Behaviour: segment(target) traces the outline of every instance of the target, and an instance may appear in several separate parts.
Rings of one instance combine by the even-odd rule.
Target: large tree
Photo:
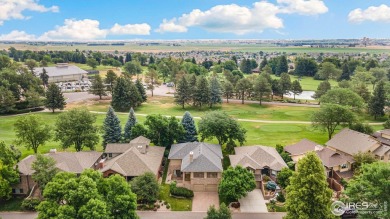
[[[342,72],[333,64],[329,62],[326,62],[322,63],[321,67],[318,73],[319,78],[323,80],[334,79],[338,79],[340,76]]]
[[[114,84],[118,77],[117,76],[113,70],[108,70],[106,74],[106,76],[104,82],[109,85],[108,88],[109,86],[109,91],[112,91]]]
[[[194,104],[200,108],[205,104],[208,104],[210,99],[210,89],[209,84],[207,80],[204,76],[201,76],[197,81],[195,91],[193,94],[193,98]]]
[[[330,140],[336,128],[340,126],[347,126],[351,124],[356,120],[355,117],[354,113],[350,111],[350,109],[344,106],[342,106],[334,104],[324,104],[326,105],[321,105],[321,106],[320,110],[313,113],[312,118],[312,123],[313,127],[328,131],[328,137]]]
[[[308,76],[312,77],[316,74],[318,70],[318,66],[315,60],[311,58],[297,58],[295,62],[295,67],[294,74],[300,77],[303,76]]]
[[[134,84],[133,82],[128,79],[123,77],[119,77],[116,82],[113,89],[112,96],[112,100],[111,104],[113,108],[117,111],[125,111],[129,110],[132,106],[134,108],[140,105],[142,101],[142,98],[137,88]]]
[[[103,178],[100,172],[89,169],[85,171],[78,177],[74,173],[61,172],[56,175],[51,182],[47,184],[43,194],[44,199],[37,208],[39,213],[38,218],[46,219],[53,218],[81,218],[91,219],[118,218],[125,218],[134,219],[138,218],[136,211],[136,196],[131,190],[129,185],[121,175],[114,175],[108,178]]]
[[[132,132],[132,128],[137,124],[137,120],[133,108],[131,108],[129,112],[128,119],[125,125],[124,130],[124,134],[123,138],[125,142],[127,142],[131,140]]]
[[[283,73],[288,73],[288,62],[286,56],[283,55],[283,56],[278,57],[278,59],[276,65],[275,71],[275,75],[279,76]]]
[[[298,80],[294,80],[292,83],[291,88],[291,92],[292,92],[294,96],[294,100],[295,100],[295,96],[298,95],[300,95],[303,91],[301,86]]]
[[[107,90],[104,84],[102,79],[99,74],[94,77],[94,80],[92,80],[92,85],[90,90],[88,91],[92,94],[99,96],[100,99],[102,99],[102,96],[107,96]]]
[[[129,62],[128,63],[127,61],[123,67],[125,71],[129,76],[133,76],[136,75],[138,79],[138,75],[142,73],[142,69],[141,65],[138,61],[134,60]]]
[[[223,84],[223,95],[226,99],[227,103],[229,103],[229,99],[231,99],[233,97],[234,93],[234,87],[230,81],[226,80]]]
[[[18,161],[15,152],[11,147],[7,146],[4,142],[0,142],[0,199],[7,199],[11,198],[12,189],[12,185],[19,183],[20,176],[19,175],[18,170],[14,167]]]
[[[43,85],[46,87],[48,85],[48,81],[49,77],[45,68],[43,68],[42,71],[39,76],[42,81]]]
[[[216,209],[214,205],[210,206],[207,212],[207,216],[203,219],[232,219],[232,215],[230,209],[223,203],[221,203],[219,207],[219,209]]]
[[[27,59],[25,62],[25,64],[30,71],[32,75],[33,74],[34,76],[34,68],[38,67],[38,63],[33,59]]]
[[[106,146],[109,143],[119,143],[121,140],[122,135],[121,130],[120,120],[119,119],[115,113],[114,109],[110,106],[108,110],[102,127],[103,136],[103,146],[104,150]]]
[[[166,117],[159,114],[153,114],[147,116],[144,123],[147,128],[147,137],[156,145],[163,146],[169,148],[173,143],[178,141],[185,133],[184,129],[179,120],[174,117]]]
[[[316,89],[314,96],[313,94],[313,98],[318,99],[320,99],[322,95],[324,95],[327,91],[331,90],[331,86],[329,82],[328,81],[324,81],[322,82],[318,85],[317,90]]]
[[[154,89],[160,84],[158,77],[159,78],[158,72],[152,68],[151,67],[145,75],[145,80],[147,84],[147,89],[151,91],[152,96],[153,98],[153,93]]]
[[[287,187],[290,183],[290,179],[294,172],[290,169],[287,167],[283,167],[279,173],[278,171],[277,177],[277,181],[280,186],[285,189],[287,188]]]
[[[325,94],[321,96],[320,101],[323,104],[336,104],[348,107],[357,111],[361,110],[364,106],[364,100],[357,94],[351,90],[347,88],[336,88],[326,92]]]
[[[284,95],[284,94],[288,94],[291,89],[291,79],[289,75],[287,74],[289,73],[283,73],[279,76],[281,76],[279,82],[279,86],[282,96],[282,100]]]
[[[155,203],[157,201],[159,192],[159,184],[154,173],[151,172],[147,172],[143,174],[134,178],[131,182],[131,186],[132,190],[137,196],[138,203],[151,204]]]
[[[31,168],[34,172],[32,175],[33,180],[37,183],[41,191],[43,191],[47,183],[49,183],[52,179],[59,171],[56,166],[56,162],[52,157],[39,154],[36,155],[36,160],[32,163]]]
[[[147,95],[143,84],[141,80],[139,79],[137,79],[135,83],[135,87],[136,86],[139,93],[142,99],[142,102],[146,102],[147,100]]]
[[[256,184],[254,174],[241,166],[239,165],[235,167],[230,167],[226,170],[223,171],[221,180],[219,184],[218,189],[219,194],[222,199],[221,201],[228,203],[235,201],[239,201],[237,200],[244,197],[250,192],[256,188]]]
[[[287,186],[286,193],[287,198],[286,205],[287,214],[283,219],[293,219],[300,218],[304,219],[314,218],[329,219],[335,217],[331,214],[330,207],[331,203],[332,191],[328,186],[324,167],[321,161],[315,152],[309,152],[306,156],[299,160],[297,164],[297,171],[291,176],[289,185]]]
[[[271,86],[271,85],[267,79],[261,75],[256,79],[256,80],[254,84],[254,92],[259,101],[260,106],[264,97],[269,97],[272,91]]]
[[[379,117],[384,116],[384,109],[386,100],[386,96],[384,88],[384,82],[382,81],[378,83],[374,90],[373,95],[373,96],[369,102],[368,106],[369,110],[369,112],[376,120],[378,116]]]
[[[96,121],[96,116],[91,113],[85,109],[79,109],[75,108],[77,109],[72,109],[67,112],[60,114],[57,118],[55,126],[55,141],[61,141],[61,146],[64,148],[68,148],[73,145],[77,151],[81,151],[85,146],[91,149],[95,149],[96,144],[99,142],[98,129],[94,124]]]
[[[221,86],[219,82],[217,77],[212,77],[210,80],[210,99],[209,104],[211,109],[214,104],[218,104],[222,103],[222,91]]]
[[[4,113],[8,113],[14,110],[16,99],[13,94],[10,90],[2,86],[0,86],[0,114]]]
[[[20,145],[24,145],[28,150],[33,148],[34,153],[37,153],[38,147],[45,144],[51,137],[51,128],[47,125],[42,122],[42,118],[34,114],[29,115],[18,118],[14,125],[17,139],[16,142]]]
[[[191,99],[191,90],[189,85],[185,76],[183,76],[178,82],[177,84],[176,91],[174,95],[175,101],[175,103],[182,106],[182,110],[183,109],[185,108],[185,104],[189,103]]]
[[[246,130],[234,119],[229,116],[224,112],[218,111],[208,112],[205,116],[203,116],[201,120],[198,124],[198,132],[201,137],[201,141],[204,141],[206,139],[211,139],[215,137],[220,145],[224,145],[225,143],[230,142],[238,141],[242,146],[245,141],[246,135]]]
[[[373,163],[377,161],[374,154],[370,152],[363,152],[359,151],[359,152],[353,155],[353,158],[355,162],[353,163],[354,173],[357,174],[360,172],[361,167],[365,164],[369,164]]]
[[[185,133],[179,140],[180,143],[189,142],[193,142],[198,141],[197,135],[198,135],[196,128],[194,119],[188,111],[186,111],[181,121],[181,123],[185,131]]]
[[[65,98],[62,92],[61,93],[61,88],[56,85],[55,83],[50,83],[46,92],[46,96],[45,107],[49,109],[54,113],[55,109],[58,109],[63,110],[66,104]]]
[[[99,62],[94,58],[88,58],[87,61],[87,65],[91,67],[92,69],[96,69],[99,64]]]
[[[253,85],[250,80],[246,78],[241,78],[237,83],[235,89],[241,100],[241,103],[244,104],[245,98],[247,95],[248,97],[251,91],[252,91]]]
[[[360,174],[356,176],[351,180],[348,183],[345,193],[349,202],[356,202],[360,203],[365,202],[372,204],[377,204],[381,211],[375,212],[378,214],[369,214],[359,213],[359,217],[366,218],[390,218],[390,212],[388,209],[388,203],[390,199],[390,164],[385,162],[373,162],[375,163],[367,164],[363,165],[360,170]]]

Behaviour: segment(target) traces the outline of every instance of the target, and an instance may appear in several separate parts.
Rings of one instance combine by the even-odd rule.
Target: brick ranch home
[[[223,157],[221,147],[220,145],[204,143],[205,142],[192,142],[188,143],[184,143],[172,145],[168,158],[170,160],[167,175],[167,182],[176,181],[178,186],[182,186],[197,192],[201,192],[205,191],[210,192],[214,192],[218,191],[218,185],[221,179],[221,174],[223,170],[222,163]]]

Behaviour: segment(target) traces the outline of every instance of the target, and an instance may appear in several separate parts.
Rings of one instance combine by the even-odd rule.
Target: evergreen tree
[[[350,80],[350,71],[347,63],[345,61],[344,64],[342,66],[342,71],[341,75],[338,80],[340,81],[345,80]]]
[[[222,93],[221,86],[217,78],[218,77],[212,77],[210,83],[210,100],[209,105],[210,103],[210,108],[212,108],[213,104],[217,104],[222,103]]]
[[[198,141],[197,134],[197,132],[194,119],[188,111],[186,111],[181,121],[181,123],[185,131],[185,133],[179,141],[181,143],[190,142],[194,142]]]
[[[99,96],[100,99],[102,99],[102,96],[107,96],[107,93],[106,88],[100,75],[96,75],[93,81],[92,80],[92,85],[90,91],[89,89],[89,93]]]
[[[49,77],[45,68],[44,69],[43,67],[42,72],[40,75],[40,79],[41,79],[44,86],[46,87],[48,85],[48,81]]]
[[[200,80],[197,80],[196,87],[194,95],[194,102],[197,107],[198,105],[200,109],[204,103],[205,104],[209,103],[210,97],[210,91],[209,84],[207,80],[204,76],[202,76],[198,79]]]
[[[264,55],[264,57],[261,63],[260,64],[260,68],[259,66],[260,70],[261,71],[268,63],[267,59]]]
[[[155,58],[152,56],[150,56],[149,60],[149,64],[154,64],[155,62]]]
[[[131,62],[132,61],[132,57],[130,53],[126,53],[125,62],[128,63],[126,62]]]
[[[197,63],[194,57],[193,57],[191,61],[193,64],[197,64]]]
[[[109,91],[112,92],[114,84],[118,77],[117,76],[114,71],[110,70],[108,70],[106,74],[106,77],[104,81],[107,84],[109,84]]]
[[[237,83],[235,89],[239,97],[242,101],[242,104],[244,104],[245,96],[249,96],[250,90],[251,90],[253,86],[251,82],[251,81],[246,78],[241,78]]]
[[[279,76],[283,73],[288,73],[288,64],[286,56],[283,56],[279,57],[276,65],[275,73],[278,77]]]
[[[136,107],[140,105],[142,101],[142,98],[138,91],[137,87],[130,80],[123,77],[119,77],[116,82],[114,86],[112,96],[112,100],[111,104],[114,109],[118,111],[126,111],[130,109],[132,107]]]
[[[303,91],[301,86],[298,80],[297,80],[293,81],[293,82],[291,86],[291,91],[294,95],[294,101],[295,99],[295,95],[298,95],[302,93]]]
[[[121,132],[121,128],[120,121],[116,114],[115,113],[114,109],[110,106],[106,115],[106,117],[103,124],[103,144],[104,150],[108,143],[117,143],[121,141],[121,136],[122,136]]]
[[[243,73],[250,74],[252,69],[252,65],[250,60],[249,59],[245,59],[245,58],[241,61],[240,65],[240,69]]]
[[[284,94],[288,94],[291,88],[291,80],[289,75],[287,74],[289,73],[283,73],[282,72],[281,77],[279,81],[281,94],[282,94],[282,100]]]
[[[331,86],[329,82],[327,80],[322,82],[321,82],[317,88],[317,91],[316,89],[314,96],[313,94],[313,98],[318,99],[320,99],[322,95],[323,95],[329,90],[331,90]]]
[[[49,83],[48,89],[46,92],[46,94],[45,107],[49,109],[54,113],[55,108],[56,109],[60,109],[60,110],[64,109],[65,105],[66,105],[65,98],[61,90],[55,83],[51,83],[50,85]]]
[[[186,77],[183,76],[181,79],[179,79],[174,96],[174,97],[176,104],[181,105],[183,109],[185,108],[185,104],[190,102],[191,100],[191,90],[187,81]]]
[[[189,87],[189,89],[191,93],[191,100],[193,101],[193,105],[195,105],[195,96],[196,90],[197,78],[195,74],[191,74],[189,77],[188,81]]]
[[[368,104],[370,114],[373,116],[376,121],[377,117],[380,117],[384,115],[384,109],[386,100],[386,96],[384,88],[384,82],[382,81],[380,81],[375,88],[373,94],[373,96],[369,102],[369,106]]]
[[[147,95],[144,87],[142,82],[140,81],[142,80],[137,79],[135,83],[135,87],[136,86],[138,91],[141,96],[142,100],[142,102],[146,102],[147,100]]]
[[[129,142],[131,139],[132,133],[132,129],[137,123],[137,121],[133,108],[131,108],[129,114],[128,119],[125,126],[124,131],[124,140],[125,142]]]
[[[332,190],[328,188],[328,185],[323,164],[315,152],[310,152],[305,157],[298,161],[297,166],[297,170],[290,178],[290,183],[287,187],[287,200],[285,205],[287,210],[287,214],[283,219],[310,218],[319,218],[324,219],[333,218],[330,209]]]
[[[229,103],[229,98],[232,98],[234,94],[234,87],[230,81],[226,80],[223,84],[223,94],[225,98],[226,96],[227,103]]]
[[[268,80],[264,77],[263,76],[259,76],[256,80],[254,84],[254,90],[255,94],[259,99],[259,104],[261,105],[263,97],[265,96],[269,97],[270,93],[272,92],[271,85]]]

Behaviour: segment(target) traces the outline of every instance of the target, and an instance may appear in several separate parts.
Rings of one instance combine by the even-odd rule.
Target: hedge
[[[172,182],[170,185],[170,194],[174,196],[189,198],[192,198],[194,195],[193,191],[183,187],[178,187],[176,186],[176,182]]]

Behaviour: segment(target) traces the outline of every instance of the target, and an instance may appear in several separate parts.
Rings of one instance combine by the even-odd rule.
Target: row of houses
[[[158,179],[162,176],[165,165],[168,165],[166,182],[176,181],[179,185],[195,191],[207,191],[214,192],[218,190],[218,185],[222,176],[223,168],[223,155],[220,145],[197,142],[184,143],[172,145],[168,156],[169,164],[163,159],[165,148],[158,146],[150,146],[150,140],[141,136],[127,143],[108,144],[104,152],[58,152],[54,150],[45,155],[52,157],[56,162],[56,166],[59,170],[79,174],[84,170],[90,168],[101,171],[104,177],[108,177],[113,174],[120,174],[129,181],[135,177],[147,172],[153,172]],[[304,139],[295,144],[286,146],[284,149],[291,157],[295,163],[311,151],[315,151],[325,167],[329,185],[337,191],[342,190],[341,179],[347,180],[353,176],[353,155],[359,152],[373,153],[377,159],[387,162],[390,160],[390,130],[382,130],[371,136],[348,129],[343,129],[323,146],[309,140]],[[256,181],[257,188],[261,188],[264,175],[275,180],[279,171],[287,165],[275,148],[264,146],[245,146],[235,148],[235,155],[229,155],[231,166],[240,165],[254,173]],[[27,195],[37,186],[32,177],[33,171],[30,166],[36,159],[35,155],[30,155],[17,164],[20,175],[20,183],[13,188],[13,194]]]

